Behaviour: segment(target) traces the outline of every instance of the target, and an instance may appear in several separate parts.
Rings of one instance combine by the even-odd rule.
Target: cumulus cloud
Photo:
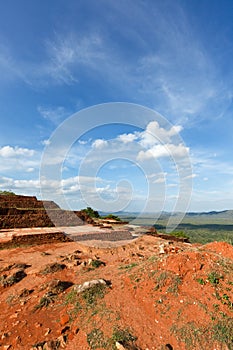
[[[127,134],[125,133],[120,135],[119,134],[118,139],[119,141],[125,143],[129,143],[134,141],[137,140],[138,136],[138,134],[136,133],[131,133]]]
[[[92,146],[93,148],[98,149],[103,149],[104,147],[108,145],[108,141],[101,139],[97,139],[93,142]]]
[[[29,157],[33,156],[35,153],[35,151],[31,149],[18,147],[19,146],[13,147],[8,145],[0,148],[0,156],[4,158],[10,158],[18,156]]]
[[[0,170],[1,174],[7,176],[11,173],[15,175],[21,173],[31,173],[39,169],[40,161],[40,152],[32,149],[16,146],[12,146],[8,145],[6,146],[0,147]]]
[[[148,147],[152,146],[157,143],[168,143],[171,141],[172,137],[178,135],[181,130],[182,130],[182,126],[177,125],[173,126],[169,129],[168,130],[161,127],[157,121],[151,121],[147,126],[145,130],[140,135],[141,140],[140,142],[144,147]]]
[[[154,158],[170,157],[173,158],[182,158],[187,156],[189,152],[189,148],[184,146],[183,144],[176,145],[172,144],[167,144],[163,145],[156,145],[149,149],[145,151],[140,151],[137,158],[142,161]]]

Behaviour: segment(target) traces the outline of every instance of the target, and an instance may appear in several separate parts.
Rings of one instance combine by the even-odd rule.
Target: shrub
[[[121,221],[121,219],[117,216],[112,214],[108,214],[108,215],[103,217],[103,219],[113,219],[111,220]]]
[[[86,209],[82,209],[81,211],[85,212],[87,215],[93,218],[98,218],[100,217],[98,211],[93,210],[91,207],[87,207]]]
[[[66,268],[66,265],[65,264],[53,263],[51,264],[46,266],[44,270],[41,271],[42,274],[46,274],[53,273],[59,271],[60,271]]]
[[[224,277],[220,275],[216,272],[214,271],[210,273],[209,273],[208,277],[208,281],[212,284],[215,285],[219,284],[221,278],[222,280],[223,278]]]
[[[14,192],[10,191],[4,191],[0,190],[0,195],[16,195]]]

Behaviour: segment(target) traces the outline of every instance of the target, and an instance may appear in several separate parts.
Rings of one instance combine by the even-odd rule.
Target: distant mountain
[[[206,218],[227,219],[233,219],[233,210],[222,210],[224,211],[219,211],[199,212],[188,212],[185,214],[185,218],[192,218],[190,217],[196,218],[200,217],[201,218]],[[140,215],[145,218],[150,218],[154,217],[158,215],[158,213],[146,212],[142,214],[139,212],[134,212],[118,211],[120,212],[111,213],[120,217],[128,217],[132,218],[133,217],[137,217]],[[177,212],[173,213],[165,211],[163,211],[163,212],[159,214],[161,220],[163,218],[165,219],[171,216],[171,215],[176,216],[180,215],[181,213],[182,212]],[[104,212],[100,212],[98,213],[102,216],[108,215],[110,213]]]
[[[233,218],[233,210],[225,210],[221,211],[217,211],[203,212],[198,213],[194,212],[185,213],[187,214],[184,216],[188,217],[195,216],[195,217],[199,216],[204,217],[211,217],[215,216],[217,218]]]

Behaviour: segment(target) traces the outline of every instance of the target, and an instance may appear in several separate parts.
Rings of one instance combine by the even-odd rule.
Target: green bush
[[[86,209],[82,209],[82,211],[86,213],[87,215],[93,218],[98,218],[100,217],[98,211],[93,210],[91,207],[87,207]]]
[[[213,285],[215,285],[219,284],[221,278],[222,280],[223,278],[223,276],[219,275],[216,271],[212,271],[214,272],[209,273],[207,277],[209,282]]]
[[[103,219],[113,219],[111,220],[121,221],[121,219],[117,216],[112,214],[108,214],[108,215],[103,217]]]
[[[16,195],[14,192],[10,191],[4,191],[0,190],[0,195]]]
[[[185,231],[174,231],[170,233],[171,235],[176,237],[179,238],[185,238],[189,239],[189,236],[185,233],[183,232]]]

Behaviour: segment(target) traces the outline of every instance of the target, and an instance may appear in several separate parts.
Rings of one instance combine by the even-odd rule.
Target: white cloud
[[[189,152],[189,148],[184,146],[183,144],[176,145],[172,144],[166,144],[164,145],[156,145],[149,149],[145,151],[140,151],[137,158],[138,160],[142,161],[150,159],[155,158],[155,159],[165,157],[178,158],[182,158],[187,157]]]
[[[126,134],[122,134],[118,136],[119,141],[123,142],[124,143],[129,143],[134,141],[138,138],[138,134],[137,136],[138,133],[133,133],[135,134],[131,133],[128,134],[124,133]]]
[[[92,147],[96,149],[102,149],[108,145],[108,141],[101,139],[97,139],[92,143]]]
[[[0,173],[7,176],[10,174],[14,174],[14,175],[27,172],[28,173],[32,172],[36,169],[39,169],[40,162],[40,158],[41,154],[37,151],[32,149],[19,147],[20,146],[12,146],[8,145],[0,148]]]
[[[18,147],[19,146],[13,147],[8,145],[0,148],[0,156],[4,158],[9,158],[21,156],[19,157],[32,157],[35,153],[35,151],[31,149]]]
[[[85,145],[90,141],[79,140],[78,139],[78,143],[81,145]]]
[[[34,194],[32,193],[38,192],[39,188],[40,188],[40,184],[39,180],[35,180],[15,179],[7,177],[0,177],[0,188],[3,189],[9,189],[13,191],[16,191],[16,193],[26,193],[24,194],[30,193]]]
[[[41,143],[43,144],[41,145],[47,146],[51,144],[51,141],[48,139],[43,140]]]
[[[198,177],[198,175],[194,173],[193,173],[189,175],[184,178],[185,179],[190,179]]]
[[[173,126],[168,130],[165,129],[161,127],[157,121],[151,121],[147,126],[145,130],[140,135],[141,139],[140,143],[145,147],[149,147],[154,145],[158,143],[169,143],[171,140],[173,136],[177,136],[182,129],[182,126],[177,125]]]
[[[27,169],[26,168],[26,172],[30,173],[35,171],[35,168],[31,167]]]

